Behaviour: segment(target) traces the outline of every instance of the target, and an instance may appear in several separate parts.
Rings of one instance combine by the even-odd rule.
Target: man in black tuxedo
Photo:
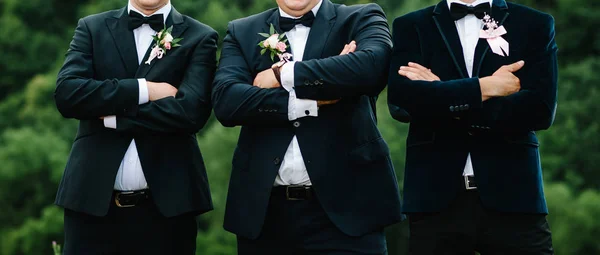
[[[409,216],[411,236],[410,245],[411,254],[472,254],[478,250],[482,255],[495,254],[553,254],[551,235],[546,219],[547,209],[543,191],[542,175],[536,131],[550,128],[555,115],[557,91],[557,48],[554,38],[554,20],[550,15],[519,5],[499,0],[448,0],[431,7],[402,16],[394,21],[394,48],[389,76],[389,102],[392,115],[402,121],[411,120],[407,145],[403,209]],[[501,35],[492,40],[491,47],[487,40],[488,35]],[[494,19],[498,24],[484,25],[484,20]],[[509,47],[502,45],[504,39]]]
[[[240,254],[384,254],[386,250],[383,228],[402,219],[397,183],[388,148],[376,126],[375,99],[384,87],[391,49],[391,38],[385,16],[380,7],[374,4],[349,6],[334,4],[328,0],[277,0],[278,7],[253,16],[230,22],[224,42],[219,66],[213,86],[213,104],[217,118],[225,127],[243,126],[234,156],[224,227],[238,236],[238,249]],[[261,56],[259,42],[264,39],[259,33],[269,33],[271,24],[278,33],[284,33],[294,58],[291,62],[274,65],[268,53]]]
[[[57,195],[56,204],[65,208],[65,254],[194,254],[197,229],[195,216],[213,209],[203,160],[194,134],[203,127],[211,113],[210,90],[216,67],[217,33],[209,27],[176,11],[168,0],[130,0],[127,7],[83,18],[79,21],[64,64],[58,76],[55,98],[58,109],[64,117],[80,119],[78,132]],[[166,27],[172,27],[171,36],[175,39],[162,56],[151,58],[152,49],[156,44],[151,37]],[[177,43],[177,38],[184,38]]]

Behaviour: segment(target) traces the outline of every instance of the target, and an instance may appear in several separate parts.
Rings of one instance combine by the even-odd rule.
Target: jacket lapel
[[[476,48],[474,59],[473,72],[473,77],[479,77],[479,74],[482,64],[489,49],[489,45],[486,39],[479,39],[478,44]],[[508,7],[505,0],[494,0],[492,6],[492,12],[490,15],[494,20],[498,21],[498,25],[502,26],[507,17],[509,16]]]
[[[174,7],[166,20],[165,26],[168,28],[173,26],[172,34],[173,38],[179,38],[181,35],[188,27],[187,23],[184,23],[183,17]],[[154,41],[147,50],[143,60],[139,66],[136,73],[135,77],[140,78],[145,78],[150,71],[156,64],[161,59],[155,59],[149,64],[145,64],[149,57],[152,49],[155,45]],[[174,49],[167,51],[165,56],[168,56],[170,52],[174,50]]]
[[[466,67],[462,46],[455,23],[451,15],[446,1],[444,0],[439,3],[434,9],[433,18],[436,25],[449,52],[454,63],[460,74],[462,78],[468,78],[468,73]]]
[[[120,54],[120,57],[128,73],[132,78],[136,72],[138,68],[138,60],[136,47],[135,40],[133,32],[129,30],[128,23],[128,17],[127,8],[125,7],[114,16],[106,20],[106,23],[109,29],[115,43]]]
[[[322,57],[322,53],[325,48],[328,38],[335,23],[335,19],[336,15],[334,7],[330,0],[324,0],[316,16],[313,24],[310,30],[305,49],[303,56],[303,60],[318,59]]]

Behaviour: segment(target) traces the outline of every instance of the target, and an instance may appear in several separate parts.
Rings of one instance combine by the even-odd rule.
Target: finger
[[[411,62],[410,62],[407,64],[411,67],[416,68],[423,71],[429,71],[429,69],[417,63]]]
[[[412,72],[401,70],[400,69],[399,74],[408,78],[411,80],[415,81],[416,80],[423,80],[421,81],[428,80],[426,79],[420,75]]]
[[[413,73],[424,79],[422,80],[432,81],[436,79],[436,78],[437,77],[428,71],[423,71],[422,69],[418,69],[413,67],[401,67],[401,71],[402,70],[412,73]]]
[[[349,45],[347,43],[344,47],[344,48],[340,54],[341,55],[349,54],[348,53],[349,49]]]
[[[357,47],[357,45],[355,41],[352,41],[350,44],[350,51],[349,51],[350,53],[355,52],[355,51]]]
[[[431,81],[438,80],[439,80],[439,77],[438,77],[429,69],[417,63],[411,62],[409,62],[409,67],[415,68],[421,71],[419,74],[427,78]]]
[[[518,61],[518,62],[508,65],[503,66],[499,69],[501,69],[505,71],[512,72],[510,73],[515,72],[521,69],[524,65],[524,61]]]

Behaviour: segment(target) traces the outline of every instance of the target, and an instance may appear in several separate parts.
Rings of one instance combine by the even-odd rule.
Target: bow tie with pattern
[[[309,10],[309,12],[298,19],[296,19],[281,17],[279,19],[279,25],[283,32],[287,32],[291,30],[297,25],[303,25],[307,27],[311,27],[314,21],[315,17],[313,12]]]
[[[129,16],[129,30],[133,30],[138,28],[144,24],[148,24],[152,29],[158,32],[164,28],[164,18],[163,14],[157,14],[147,17],[142,16],[142,15],[135,11],[130,11]]]
[[[484,3],[477,5],[473,7],[462,4],[456,3],[452,3],[450,8],[451,16],[452,16],[454,20],[459,20],[463,18],[469,14],[471,14],[475,15],[478,19],[483,19],[486,14],[490,14],[491,10],[490,4],[488,3]]]

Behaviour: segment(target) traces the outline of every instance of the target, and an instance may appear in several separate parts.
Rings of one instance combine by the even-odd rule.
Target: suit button
[[[466,105],[461,105],[460,108],[461,111],[466,111],[467,109],[466,110]]]
[[[468,132],[469,137],[470,136],[473,136],[473,133],[472,132]]]
[[[297,128],[300,127],[300,123],[301,122],[297,121],[293,123],[293,126]]]
[[[310,85],[310,82],[308,80],[305,80],[304,85],[308,85],[306,86]]]
[[[452,112],[456,111],[455,110],[455,107],[454,106],[450,106],[449,110]]]
[[[465,104],[465,109],[468,110],[470,109],[470,105],[469,104]]]
[[[306,110],[305,113],[306,115],[310,115],[310,111],[308,110]]]
[[[258,111],[262,113],[264,110],[261,108],[259,108]]]
[[[281,162],[280,158],[278,157],[276,157],[273,162],[275,165],[279,165]]]

